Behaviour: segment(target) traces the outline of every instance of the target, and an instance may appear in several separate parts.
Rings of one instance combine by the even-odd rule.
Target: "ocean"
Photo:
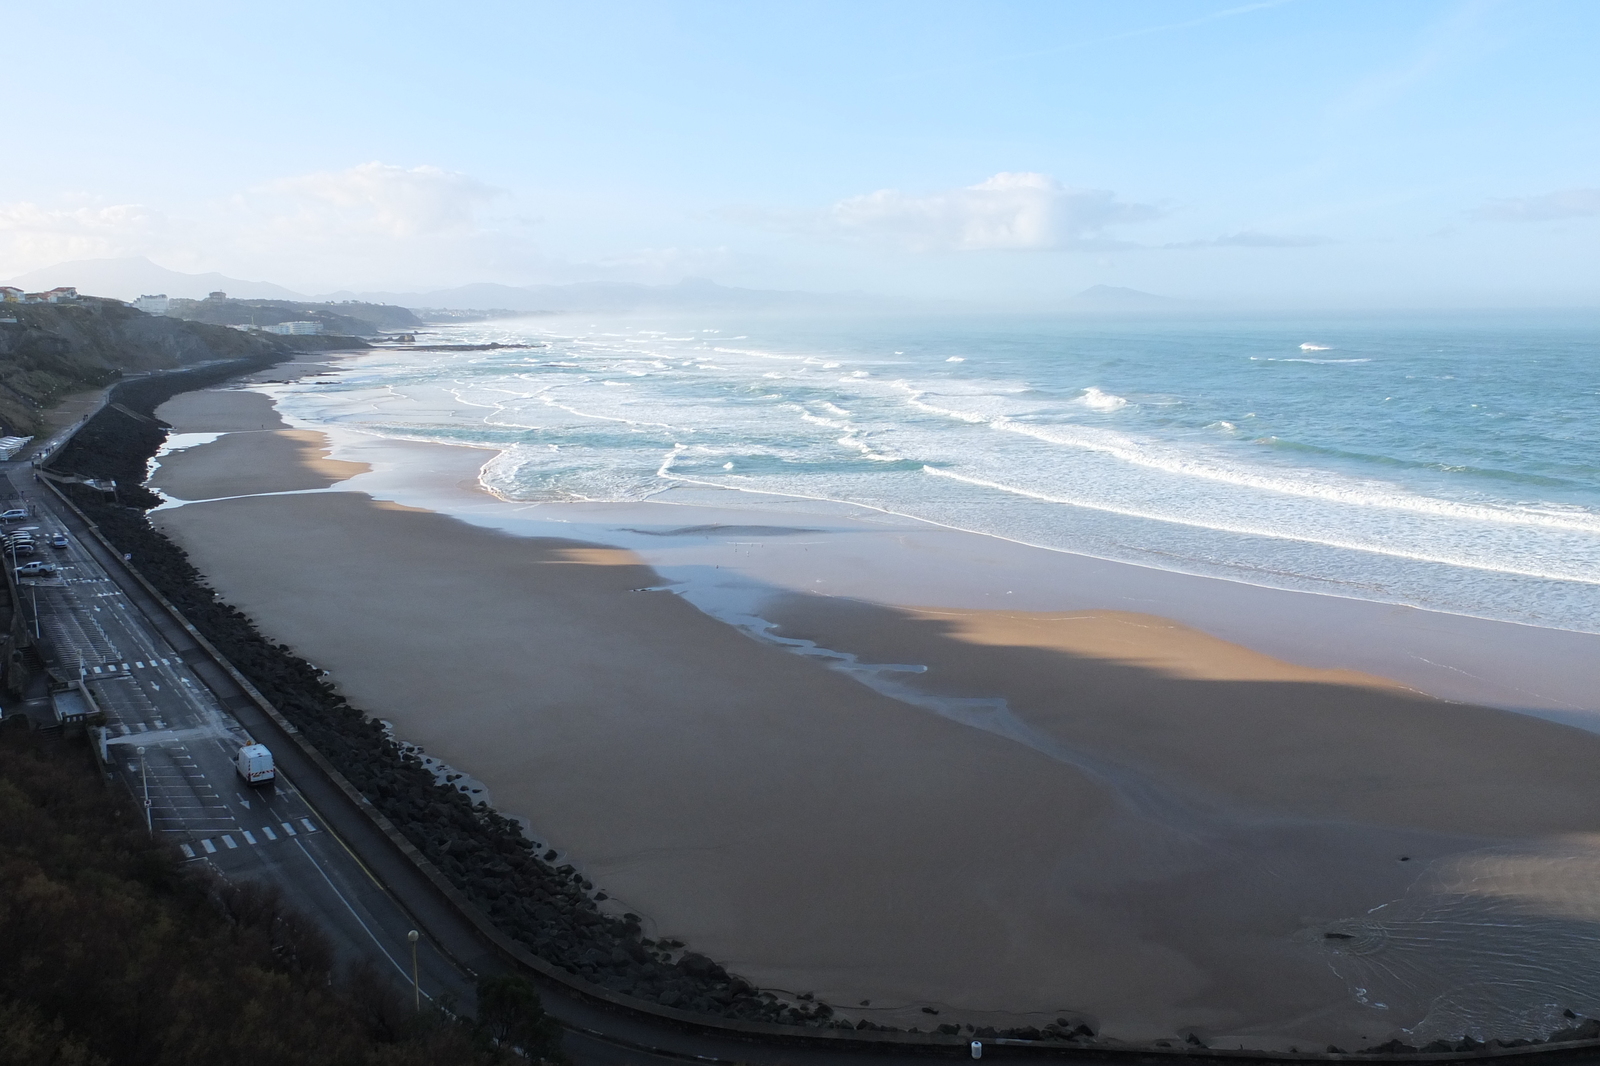
[[[711,311],[694,315],[548,316],[433,328],[426,343],[508,345],[488,351],[376,350],[345,363],[341,375],[274,387],[281,411],[300,422],[405,439],[498,448],[481,475],[485,488],[513,500],[637,501],[690,489],[760,510],[846,503],[1052,549],[1199,575],[1600,634],[1600,319],[1568,315],[1210,318],[1128,321],[1044,316],[786,317]]]

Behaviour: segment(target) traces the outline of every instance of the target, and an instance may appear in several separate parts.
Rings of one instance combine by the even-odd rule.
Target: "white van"
[[[236,770],[247,783],[253,785],[272,781],[275,777],[275,767],[272,754],[266,746],[259,744],[250,744],[240,748],[235,759]]]

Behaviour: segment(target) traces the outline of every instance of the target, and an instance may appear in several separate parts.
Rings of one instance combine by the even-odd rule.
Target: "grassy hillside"
[[[289,348],[275,340],[221,327],[144,314],[115,301],[87,298],[76,304],[44,305],[0,305],[0,319],[15,318],[15,323],[0,321],[0,435],[31,435],[39,431],[38,415],[68,393],[107,384],[130,372],[165,369],[211,361],[288,354]]]

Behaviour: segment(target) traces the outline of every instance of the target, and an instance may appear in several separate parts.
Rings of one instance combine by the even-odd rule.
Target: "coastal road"
[[[250,787],[235,773],[231,759],[239,747],[256,739],[226,708],[201,676],[210,664],[181,627],[156,625],[125,586],[138,587],[71,514],[57,514],[46,491],[32,492],[31,467],[11,462],[6,472],[14,491],[34,507],[35,517],[6,524],[6,532],[30,529],[40,545],[35,555],[58,565],[54,576],[18,579],[24,614],[36,628],[47,663],[57,678],[79,677],[107,718],[107,765],[146,811],[151,832],[172,842],[188,862],[204,864],[225,880],[248,879],[279,888],[287,905],[314,919],[329,937],[341,962],[369,961],[408,989],[413,979],[408,932],[417,924],[283,773],[270,785]],[[422,992],[470,1000],[471,980],[426,937],[417,948]],[[56,532],[68,535],[66,548],[51,548],[47,542]]]

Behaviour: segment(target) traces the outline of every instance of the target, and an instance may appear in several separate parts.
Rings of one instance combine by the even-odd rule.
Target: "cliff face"
[[[164,369],[217,360],[285,355],[289,347],[267,338],[217,326],[148,315],[111,300],[85,298],[78,303],[51,305],[0,304],[0,319],[15,318],[15,323],[0,321],[0,435],[30,435],[38,431],[38,414],[68,393],[111,383],[125,372]]]

